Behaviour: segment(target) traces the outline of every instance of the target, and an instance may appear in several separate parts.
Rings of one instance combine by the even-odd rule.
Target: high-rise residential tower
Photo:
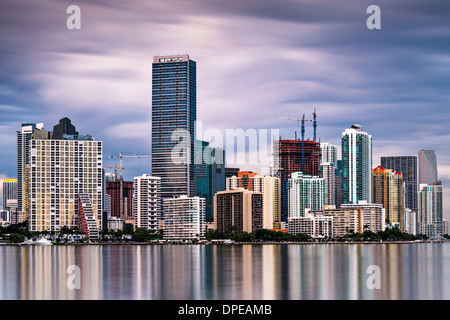
[[[162,215],[161,204],[162,206],[160,195],[160,178],[151,176],[146,173],[141,176],[134,177],[133,211],[133,217],[135,221],[135,227],[155,231],[159,231],[159,223]]]
[[[382,204],[386,211],[387,222],[392,225],[398,225],[403,231],[405,230],[404,211],[404,203],[403,180],[402,173],[390,169],[386,169],[380,166],[379,166],[373,170],[372,183],[372,202],[378,204]]]
[[[442,186],[438,182],[432,185],[420,184],[419,188],[418,203],[418,212],[417,216],[418,228],[418,233],[423,234],[431,238],[442,238],[443,210],[443,205],[442,201],[443,199]]]
[[[161,177],[161,197],[164,198],[179,195],[185,195],[192,196],[196,194],[195,181],[194,151],[195,137],[196,105],[196,62],[190,59],[186,53],[181,55],[155,56],[153,60],[152,71],[152,175]]]
[[[307,209],[314,211],[323,210],[325,203],[325,180],[316,176],[304,175],[300,172],[292,173],[292,178],[288,180],[288,190],[289,218],[304,217]]]
[[[343,186],[343,203],[358,203],[358,201],[365,200],[369,203],[371,203],[372,187],[371,188],[372,176],[372,136],[362,130],[364,129],[359,125],[352,125],[350,129],[346,129],[342,134],[342,138],[341,142],[342,146],[342,180]]]
[[[174,197],[161,199],[163,200],[164,229],[163,238],[169,240],[177,240],[198,239],[204,236],[205,232],[205,199],[198,197],[189,197],[184,195]]]
[[[325,183],[325,205],[335,205],[336,203],[336,180],[335,175],[336,173],[335,164],[331,162],[324,162],[320,164],[320,171],[319,176],[324,179]]]
[[[425,150],[423,149],[418,152],[418,171],[419,177],[418,181],[419,185],[422,184],[427,184],[431,185],[438,181],[437,166],[437,161],[435,152],[432,150]]]
[[[30,150],[29,173],[29,227],[30,231],[59,231],[64,225],[70,228],[79,227],[86,223],[88,218],[90,224],[94,219],[98,229],[101,229],[102,210],[103,204],[102,141],[95,141],[91,135],[73,135],[65,130],[62,131],[61,139],[53,139],[47,130],[41,129],[34,132],[29,142]],[[79,204],[81,200],[90,209],[83,211]],[[85,216],[89,211],[89,217]]]
[[[280,204],[281,187],[280,178],[267,175],[259,175],[255,172],[251,171],[240,171],[237,176],[233,176],[226,179],[226,190],[233,190],[241,188],[251,191],[262,193],[263,197],[263,229],[281,229],[281,202]]]
[[[391,169],[402,174],[404,186],[404,192],[405,196],[404,203],[405,208],[408,208],[416,212],[417,212],[417,196],[418,192],[417,167],[417,156],[390,156],[388,157],[381,157],[381,167],[387,169]]]
[[[25,123],[21,125],[21,130],[16,132],[17,138],[17,184],[18,182],[17,191],[17,196],[18,202],[17,207],[17,211],[23,211],[23,206],[25,199],[26,194],[26,190],[24,190],[25,178],[25,169],[29,162],[29,141],[33,132],[37,129],[43,129],[43,123],[36,124],[34,123]]]
[[[337,158],[337,146],[333,145],[329,143],[320,143],[321,154],[320,161],[322,163],[332,163],[336,166]]]
[[[216,230],[223,232],[229,231],[230,227],[235,227],[237,232],[248,232],[250,233],[263,228],[263,194],[259,192],[247,190],[243,188],[239,188],[231,190],[217,192],[214,198],[215,203],[214,210],[214,225]]]

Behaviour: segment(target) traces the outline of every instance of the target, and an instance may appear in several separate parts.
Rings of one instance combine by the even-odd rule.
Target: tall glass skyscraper
[[[437,173],[437,161],[435,153],[433,150],[423,150],[425,149],[419,151],[418,156],[419,184],[427,184],[431,185],[438,180]]]
[[[346,129],[342,134],[342,138],[341,142],[342,146],[342,165],[343,199],[343,203],[346,204],[350,203],[357,204],[358,201],[365,200],[369,203],[371,203],[372,184],[372,136],[362,130],[364,129],[359,125],[352,125],[350,129]]]
[[[195,174],[194,155],[196,109],[196,61],[190,60],[187,54],[182,55],[160,56],[154,56],[152,70],[152,176],[161,177],[161,197],[166,198],[178,195],[194,196],[196,192],[194,173]]]
[[[443,233],[442,227],[443,223],[443,205],[442,200],[443,192],[442,185],[438,182],[432,185],[420,184],[419,188],[418,203],[418,221],[419,233],[432,238],[441,238]]]
[[[221,148],[214,148],[210,146],[208,142],[200,140],[196,140],[195,155],[196,159],[195,168],[196,195],[205,199],[205,212],[206,218],[212,218],[214,213],[214,197],[215,193],[225,190],[225,151]]]

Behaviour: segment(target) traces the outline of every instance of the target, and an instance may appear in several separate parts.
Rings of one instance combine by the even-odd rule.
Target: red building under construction
[[[320,143],[312,140],[299,140],[293,140],[289,139],[283,140],[274,141],[274,164],[277,171],[276,176],[281,179],[281,221],[286,222],[288,217],[288,180],[293,172],[302,172],[304,175],[319,176],[320,160]]]
[[[285,139],[287,140],[279,140],[275,142],[275,156],[277,159],[279,172],[283,178],[288,179],[291,177],[291,173],[296,172],[302,172],[304,175],[319,176],[320,162],[320,143],[312,140],[305,140],[303,144],[301,140]],[[302,151],[302,143],[303,145],[303,152]]]
[[[106,189],[106,193],[111,196],[111,216],[120,218],[124,220],[130,219],[132,216],[132,205],[133,185],[133,181],[123,181],[118,180],[114,181],[107,181]],[[122,198],[121,195],[121,182],[122,184]]]

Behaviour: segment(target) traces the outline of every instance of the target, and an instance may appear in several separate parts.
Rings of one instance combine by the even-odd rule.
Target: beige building
[[[241,188],[217,192],[214,197],[214,228],[218,231],[226,231],[231,228],[238,232],[248,232],[250,233],[263,228],[263,194],[259,192],[251,191]]]
[[[386,212],[384,207],[380,204],[373,203],[369,203],[366,201],[360,201],[356,204],[342,204],[340,209],[358,209],[362,210],[363,228],[365,230],[369,230],[375,232],[384,231],[386,227]]]
[[[403,179],[402,173],[396,172],[391,169],[386,169],[380,166],[372,170],[372,202],[383,205],[386,211],[386,219],[389,224],[399,224],[402,230],[405,231],[404,210],[404,202]]]
[[[374,232],[383,231],[385,227],[384,219],[385,220],[384,208],[380,205],[374,204],[369,204],[365,201],[362,201],[358,204],[350,204],[342,205],[340,209],[336,209],[335,205],[325,205],[323,211],[315,211],[313,215],[320,216],[320,215],[333,217],[333,233],[334,237],[341,237],[352,231],[356,233],[362,233],[366,230]]]
[[[78,202],[79,194],[84,194],[89,198],[95,221],[99,229],[101,228],[102,210],[102,192],[103,188],[102,169],[102,141],[95,141],[90,135],[82,136],[73,130],[65,132],[60,130],[65,122],[70,125],[64,128],[71,127],[69,119],[65,118],[54,129],[60,134],[51,136],[34,134],[29,141],[30,150],[29,177],[29,231],[59,231],[64,225],[70,228],[81,227],[80,212]]]
[[[237,176],[233,176],[226,179],[226,190],[233,190],[243,186],[244,185],[248,186],[247,190],[259,192],[263,194],[263,210],[262,217],[264,229],[281,229],[281,181],[279,178],[268,175],[263,175],[251,174],[244,175],[245,171],[243,171]],[[245,181],[246,178],[249,182]]]

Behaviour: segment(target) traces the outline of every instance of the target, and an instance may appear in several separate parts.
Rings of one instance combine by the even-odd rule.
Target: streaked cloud
[[[383,0],[376,1],[382,11],[382,30],[371,31],[366,28],[366,9],[373,2],[344,0],[337,2],[318,0],[233,0],[109,1],[77,1],[82,13],[82,29],[78,31],[66,29],[66,8],[70,3],[53,0],[34,2],[22,0],[3,0],[0,4],[0,148],[1,174],[11,177],[15,176],[15,132],[22,122],[44,122],[47,129],[51,129],[62,117],[68,116],[80,132],[92,134],[98,140],[104,141],[105,155],[125,151],[148,155],[150,146],[148,125],[151,118],[151,64],[153,55],[188,53],[197,63],[198,118],[205,128],[227,129],[238,128],[279,128],[282,137],[293,137],[295,130],[300,131],[296,122],[276,119],[277,115],[299,117],[304,113],[310,116],[315,107],[319,113],[318,138],[340,145],[341,132],[353,123],[360,123],[374,138],[374,163],[385,153],[414,155],[423,148],[436,150],[445,188],[450,184],[445,167],[450,160],[447,144],[450,134],[448,105],[450,100],[449,85],[450,50],[448,21],[449,3],[443,0],[428,1],[410,0],[399,2]],[[312,128],[307,126],[307,136],[312,137]],[[107,164],[115,161],[104,159]]]

